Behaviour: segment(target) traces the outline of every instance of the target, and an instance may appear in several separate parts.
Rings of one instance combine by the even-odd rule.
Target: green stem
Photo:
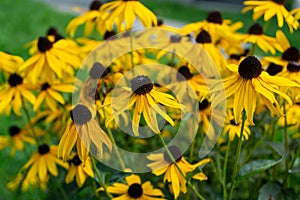
[[[222,183],[223,189],[223,199],[226,200],[228,195],[227,193],[226,180],[227,177],[226,176],[228,161],[229,153],[230,151],[231,141],[230,138],[227,146],[224,162],[223,173],[223,185]]]
[[[35,139],[37,143],[37,145],[40,145],[39,138],[36,133],[33,127],[33,125],[31,121],[30,115],[28,109],[24,100],[23,97],[21,97],[23,108],[29,124],[31,130],[33,134],[33,136]]]
[[[95,158],[91,155],[92,166],[97,178],[101,186],[102,188],[103,186],[104,191],[109,198],[112,199],[113,199],[113,196],[108,192],[107,187],[103,181],[96,165]]]
[[[190,180],[187,180],[185,175],[181,169],[179,167],[177,163],[172,154],[168,148],[167,145],[164,140],[163,136],[160,134],[158,134],[159,137],[162,142],[163,145],[166,150],[166,151],[168,155],[171,159],[173,163],[177,168],[181,174],[186,180],[188,184],[188,185],[193,191],[200,200],[205,200],[205,198],[201,196],[197,190],[195,188],[190,182]]]
[[[236,156],[234,164],[233,171],[231,179],[231,184],[229,192],[229,198],[227,199],[231,200],[232,198],[233,191],[234,189],[234,185],[238,169],[238,167],[241,151],[242,144],[242,140],[244,128],[246,118],[246,114],[245,110],[243,110],[242,115],[242,122],[241,127],[240,136],[238,140],[238,146],[236,152]]]
[[[284,183],[285,187],[289,187],[289,136],[287,128],[287,122],[286,109],[286,105],[284,101],[283,105],[284,113],[284,133],[285,151],[286,155],[285,164],[285,176]]]

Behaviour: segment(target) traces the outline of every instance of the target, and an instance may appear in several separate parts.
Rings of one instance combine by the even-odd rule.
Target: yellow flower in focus
[[[111,152],[112,148],[112,144],[109,138],[103,130],[99,126],[96,120],[93,119],[91,111],[87,107],[82,104],[78,104],[70,111],[71,118],[68,122],[67,127],[65,131],[60,140],[58,150],[58,157],[62,158],[64,161],[68,159],[73,148],[76,143],[78,156],[84,164],[88,158],[91,142],[95,145],[97,149],[98,156],[101,157],[103,156],[103,145],[104,143]]]
[[[281,111],[279,103],[275,97],[274,93],[285,99],[289,104],[293,104],[289,96],[283,92],[279,90],[278,86],[299,87],[298,84],[286,78],[281,77],[269,76],[267,72],[263,71],[262,66],[260,62],[256,57],[252,56],[247,56],[238,66],[233,64],[227,66],[233,72],[231,76],[228,77],[223,80],[224,87],[226,91],[226,98],[233,96],[233,108],[235,123],[237,124],[240,122],[242,110],[245,109],[247,116],[247,120],[250,125],[254,125],[253,119],[255,110],[257,105],[257,99],[261,98],[268,108],[274,113],[280,116],[284,114]],[[213,91],[213,93],[219,90],[223,90],[223,85],[219,86],[217,85]],[[216,101],[212,103],[218,104],[218,101],[223,101],[223,99],[216,96]]]
[[[114,101],[112,101],[112,109],[119,109],[113,113],[113,114],[106,122],[106,126],[115,118],[122,113],[127,110],[134,106],[133,114],[132,129],[135,136],[139,135],[138,128],[139,130],[139,124],[142,114],[147,124],[152,131],[158,134],[160,133],[157,122],[156,113],[160,115],[165,119],[174,127],[174,122],[160,107],[157,103],[173,108],[183,109],[183,105],[179,104],[172,95],[157,91],[154,87],[150,77],[141,75],[143,76],[138,76],[131,80],[131,88],[124,88],[122,89],[128,91],[127,94],[123,94],[121,97]]]
[[[116,26],[117,30],[120,32],[132,29],[134,21],[138,18],[140,20],[144,27],[152,27],[152,26],[157,24],[157,19],[155,15],[146,7],[138,0],[114,0],[116,1],[108,2],[106,3],[101,6],[100,10],[102,15],[101,18],[105,21],[106,27],[109,30],[113,30],[114,26]]]
[[[282,28],[285,21],[288,26],[291,32],[298,29],[299,28],[299,24],[295,17],[285,8],[284,3],[285,5],[285,0],[265,0],[261,1],[255,0],[246,0],[248,1],[244,1],[245,8],[243,8],[242,12],[246,12],[252,10],[253,10],[253,14],[252,16],[254,21],[255,21],[261,17],[264,16],[264,21],[268,21],[273,17],[277,16],[278,27]]]
[[[161,190],[159,189],[154,188],[150,181],[146,181],[145,183],[142,183],[140,177],[137,175],[133,174],[125,178],[126,182],[126,184],[122,183],[115,183],[111,186],[107,187],[108,192],[113,194],[120,195],[122,195],[114,198],[112,199],[114,200],[164,200],[166,199],[162,198],[164,196]],[[102,188],[98,189],[102,191]]]
[[[187,182],[185,177],[188,172],[192,172],[198,167],[205,164],[210,162],[210,159],[204,159],[195,164],[191,164],[185,160],[179,148],[175,146],[170,146],[169,150],[176,162],[177,166],[173,163],[170,157],[167,152],[155,154],[150,154],[147,158],[152,162],[147,165],[151,170],[154,175],[159,176],[164,174],[164,182],[168,182],[171,183],[173,194],[174,192],[174,198],[177,199],[180,193],[180,192],[185,193],[187,192],[186,184]],[[203,176],[204,174],[200,175],[196,175],[194,178],[198,180],[205,180],[208,178]],[[179,167],[183,174],[183,176],[177,167]]]
[[[4,72],[13,73],[15,72],[16,68],[20,66],[25,61],[21,57],[5,53],[0,51],[0,70],[3,70]]]
[[[81,188],[84,184],[88,176],[94,178],[94,173],[92,169],[92,163],[90,157],[88,157],[84,165],[83,163],[82,163],[78,155],[74,155],[71,160],[70,159],[71,164],[69,168],[68,172],[66,176],[65,181],[67,184],[71,183],[74,179],[75,178],[77,185],[77,186]]]

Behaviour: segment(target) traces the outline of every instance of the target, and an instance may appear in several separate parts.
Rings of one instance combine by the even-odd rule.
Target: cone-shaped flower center
[[[190,71],[188,67],[184,66],[183,66],[179,68],[177,74],[176,78],[178,82],[179,81],[183,81],[191,79],[193,76]]]
[[[140,95],[144,95],[150,92],[153,88],[153,84],[151,80],[148,76],[145,76],[141,75],[143,76],[138,76],[135,78],[131,80],[131,85],[132,91],[136,94]]]
[[[257,23],[256,23],[250,27],[248,31],[249,34],[259,35],[263,34],[263,30],[262,26]]]
[[[196,42],[202,44],[208,43],[212,43],[212,40],[210,35],[207,31],[203,30],[197,35],[196,40]]]
[[[287,50],[283,52],[282,57],[283,60],[289,61],[293,61],[298,62],[300,59],[300,53],[298,49],[297,48],[292,46],[293,47],[288,48]]]
[[[79,166],[82,162],[79,157],[78,155],[75,155],[71,161],[75,166]]]
[[[115,31],[106,31],[103,38],[105,40],[111,39],[109,40],[114,39],[117,37],[115,37],[116,33]]]
[[[282,71],[283,67],[274,63],[271,63],[266,70],[266,71],[269,75],[273,76],[277,74]]]
[[[238,68],[238,71],[241,77],[242,77],[245,79],[252,80],[250,79],[254,78],[258,77],[261,73],[263,71],[262,66],[260,62],[256,57],[252,56],[248,56],[241,62]]]
[[[38,151],[40,155],[43,155],[49,152],[50,150],[49,146],[47,144],[43,144],[38,147]]]
[[[135,184],[131,184],[129,187],[128,191],[127,191],[129,196],[133,198],[137,198],[141,197],[143,193],[143,189],[141,185],[137,183],[133,183]]]
[[[168,147],[173,157],[176,161],[177,162],[181,160],[182,154],[179,148],[175,146],[171,146],[169,147]],[[166,151],[165,151],[163,155],[164,155],[164,160],[168,162],[168,163],[172,163],[172,160]]]
[[[206,19],[208,22],[213,23],[222,24],[223,20],[222,18],[222,14],[218,11],[213,11],[209,13]]]
[[[51,87],[50,86],[47,82],[43,84],[41,88],[42,91],[46,90]]]
[[[55,41],[53,42],[56,42],[64,38],[63,37],[63,36],[60,35],[54,27],[50,27],[47,32],[47,35],[50,35],[55,36]]]
[[[51,49],[53,44],[45,37],[40,37],[38,40],[38,47],[39,51],[43,52],[47,52],[46,51]]]
[[[12,137],[20,133],[20,128],[16,126],[11,126],[9,129],[9,135]]]
[[[98,9],[102,6],[102,2],[98,1],[99,0],[94,0],[90,5],[90,10],[100,10]]]
[[[92,115],[89,109],[85,106],[81,104],[78,104],[72,111],[71,109],[70,115],[71,113],[71,118],[74,123],[78,125],[82,125],[87,123],[88,122],[92,119]]]
[[[90,77],[94,79],[100,79],[101,77],[105,77],[110,71],[110,69],[109,68],[105,68],[101,63],[97,62],[95,62],[89,72]]]
[[[300,64],[296,62],[289,62],[287,66],[287,70],[290,72],[294,72],[295,73],[300,71]]]
[[[198,103],[199,105],[199,110],[201,111],[209,107],[209,103],[207,99],[202,100],[204,101]]]
[[[182,37],[179,35],[171,35],[170,39],[171,43],[179,43],[181,41]]]
[[[283,5],[285,4],[285,0],[271,0],[274,2],[278,4]]]
[[[231,121],[230,119],[230,124],[235,126],[239,126],[239,123],[236,123],[234,119],[232,119]]]
[[[23,83],[23,78],[19,75],[15,73],[13,75],[12,73],[9,77],[8,82],[11,87],[14,87]]]

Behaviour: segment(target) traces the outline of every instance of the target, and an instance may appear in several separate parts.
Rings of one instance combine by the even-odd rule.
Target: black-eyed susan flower
[[[252,10],[253,10],[253,14],[252,17],[255,21],[261,17],[264,16],[264,21],[268,21],[273,17],[277,16],[278,27],[282,28],[284,24],[285,21],[288,26],[289,26],[290,32],[294,32],[293,31],[298,29],[299,28],[299,24],[298,22],[290,12],[286,9],[284,5],[286,1],[284,0],[265,0],[261,1],[255,0],[246,0],[248,1],[244,1],[245,8],[241,12],[246,12]]]
[[[142,183],[140,177],[137,175],[133,174],[125,178],[126,182],[126,184],[117,182],[112,185],[107,187],[108,192],[114,194],[119,195],[121,195],[112,199],[114,200],[164,200],[162,191],[159,189],[154,188],[150,181],[146,181],[145,183]]]
[[[71,183],[75,178],[78,187],[82,187],[84,184],[86,180],[89,176],[93,178],[94,177],[94,173],[92,169],[92,163],[90,158],[88,157],[84,165],[83,163],[82,163],[78,155],[74,154],[70,161],[71,164],[68,170],[68,172],[65,179],[65,181],[67,184]]]
[[[152,27],[152,26],[157,24],[157,19],[155,15],[146,7],[138,0],[115,0],[115,1],[104,3],[100,9],[102,15],[102,19],[105,20],[106,28],[107,26],[109,30],[113,30],[114,26],[116,27],[119,32],[132,29],[133,24],[137,17],[139,19],[144,26],[145,27]]]
[[[185,177],[188,172],[192,172],[193,171],[198,167],[205,164],[210,162],[210,159],[204,159],[195,164],[191,164],[187,161],[185,159],[182,155],[182,154],[179,148],[175,146],[170,146],[169,150],[173,156],[171,159],[167,152],[155,154],[150,154],[150,155],[146,157],[152,162],[147,165],[150,169],[151,169],[153,174],[157,176],[164,174],[164,182],[168,182],[171,183],[173,194],[174,192],[174,198],[177,199],[180,193],[180,192],[185,193],[187,192],[186,184],[187,182]],[[202,177],[203,177],[203,173],[202,175],[196,175],[195,177],[196,179]],[[174,157],[176,162],[177,166],[171,161],[173,160]],[[180,173],[179,169],[177,167],[178,166],[179,167],[181,171]],[[206,180],[207,178],[202,179]],[[182,171],[183,174],[181,174]]]
[[[112,150],[112,144],[109,138],[103,130],[99,126],[97,122],[93,117],[91,111],[86,106],[82,104],[78,104],[72,109],[70,113],[71,117],[68,122],[67,127],[65,131],[60,140],[58,150],[58,157],[62,158],[64,161],[68,159],[73,147],[76,144],[78,156],[83,163],[88,159],[90,148],[91,143],[95,144],[97,151],[97,155],[102,158],[103,152],[103,144],[107,146],[110,151]]]
[[[237,124],[240,122],[242,110],[245,109],[247,116],[247,120],[250,125],[254,125],[253,118],[258,98],[262,99],[266,106],[274,113],[278,115],[284,115],[281,111],[280,106],[274,94],[277,94],[286,100],[289,104],[293,104],[289,96],[283,92],[279,90],[278,86],[299,87],[298,84],[286,78],[274,76],[270,76],[267,72],[263,71],[262,66],[260,62],[256,57],[252,56],[248,56],[238,65],[232,64],[227,67],[234,73],[228,77],[223,80],[224,87],[226,91],[226,98],[233,96],[233,108],[235,123]],[[215,103],[223,100],[216,97]]]
[[[13,73],[9,75],[7,82],[0,86],[0,113],[4,113],[9,114],[12,109],[14,113],[20,116],[21,114],[21,109],[25,101],[23,100],[26,100],[32,104],[34,104],[36,100],[36,98],[33,93],[34,87],[33,85],[26,82],[26,78],[25,78],[18,73]]]
[[[21,65],[20,70],[25,72],[30,82],[35,83],[39,80],[49,81],[53,81],[53,79],[57,77],[61,79],[64,75],[68,74],[70,76],[74,75],[74,68],[78,68],[81,63],[79,56],[79,48],[74,48],[74,44],[70,46],[70,43],[63,39],[53,43],[46,37],[39,37],[37,44],[38,51],[27,60]]]
[[[117,109],[109,119],[107,119],[106,124],[107,125],[115,118],[122,113],[127,110],[134,106],[133,112],[133,116],[132,129],[135,136],[138,136],[139,134],[138,130],[141,117],[143,116],[147,124],[152,131],[156,133],[160,133],[157,122],[156,113],[157,113],[170,123],[172,125],[174,125],[174,121],[159,107],[157,103],[173,108],[184,109],[184,106],[177,102],[173,96],[169,94],[157,91],[154,87],[154,85],[151,80],[148,76],[141,75],[136,77],[131,80],[131,88],[123,88],[127,94],[126,94],[119,99],[113,102],[112,107],[114,110]]]
[[[226,119],[223,131],[224,134],[228,134],[230,141],[233,141],[235,137],[235,136],[240,137],[241,137],[241,132],[242,120],[240,119],[241,120],[237,123],[236,123],[233,115],[232,112],[229,112],[227,117],[226,118]],[[244,127],[242,135],[242,139],[247,141],[251,133],[249,126],[249,123],[246,121],[244,125]]]
[[[57,103],[59,103],[63,105],[65,104],[65,100],[61,93],[69,93],[73,92],[73,89],[74,85],[70,83],[71,84],[65,83],[55,82],[49,83],[51,82],[45,82],[41,84],[40,85],[40,91],[38,95],[37,96],[36,102],[34,105],[34,111],[37,111],[45,100],[47,107],[54,111],[57,110]]]
[[[250,43],[254,45],[256,45],[262,50],[267,53],[268,52],[272,53],[270,54],[275,54],[276,52],[276,50],[281,51],[282,51],[282,49],[275,38],[265,35],[264,36],[263,29],[258,23],[256,23],[250,27],[248,31],[248,34],[238,36],[241,42],[244,43]]]
[[[23,181],[22,182],[22,190],[25,191],[30,187],[28,186],[39,186],[43,188],[45,188],[45,186],[49,179],[50,175],[54,176],[58,176],[58,170],[57,165],[67,169],[69,165],[58,158],[57,157],[57,147],[56,145],[52,145],[50,146],[46,144],[43,144],[38,147],[38,151],[33,154],[28,161],[21,169],[20,174],[24,175],[24,171],[28,170]],[[17,181],[19,180],[14,180]]]
[[[4,72],[13,73],[15,72],[16,68],[20,66],[24,62],[23,58],[3,52],[0,51],[0,70],[3,70]]]
[[[296,8],[294,9],[290,12],[293,16],[294,14],[295,19],[298,20],[300,19],[300,8]]]
[[[106,30],[104,23],[104,22],[101,18],[101,14],[100,9],[103,4],[99,1],[98,0],[94,0],[90,5],[89,10],[87,11],[82,11],[83,13],[79,16],[70,21],[68,25],[67,24],[66,32],[70,34],[71,37],[74,37],[76,30],[79,26],[85,24],[84,33],[85,36],[89,36],[93,30],[94,29],[95,29],[103,36]]]

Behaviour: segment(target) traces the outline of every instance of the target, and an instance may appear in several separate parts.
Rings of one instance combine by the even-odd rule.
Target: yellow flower
[[[179,148],[175,146],[170,146],[169,150],[176,162],[177,166],[173,163],[170,157],[167,152],[155,154],[150,154],[147,158],[152,162],[147,165],[152,171],[152,173],[158,176],[164,174],[164,182],[170,182],[171,184],[175,199],[177,199],[181,190],[183,193],[187,193],[186,182],[187,184],[185,177],[188,172],[192,172],[198,167],[207,163],[210,162],[210,159],[204,159],[195,164],[191,164],[185,160]],[[202,180],[206,180],[207,177],[204,178],[203,173],[194,176],[195,179]],[[179,167],[183,174],[183,176],[177,167]]]
[[[262,1],[254,0],[246,0],[248,1],[244,1],[245,8],[241,12],[246,12],[252,10],[253,10],[253,20],[257,21],[256,20],[261,17],[264,16],[264,21],[269,21],[272,17],[276,16],[277,18],[278,25],[281,29],[282,28],[284,24],[285,21],[289,27],[291,33],[299,28],[299,24],[298,22],[289,11],[285,8],[284,3],[285,5],[285,0],[266,0]]]
[[[8,54],[0,51],[0,70],[2,70],[9,73],[14,73],[17,67],[19,67],[24,62],[23,58],[22,58],[18,56]]]
[[[120,195],[122,195],[114,198],[112,199],[115,200],[164,200],[162,191],[153,187],[150,181],[148,181],[144,183],[142,183],[140,177],[137,175],[133,174],[125,178],[126,182],[126,184],[122,183],[115,183],[111,186],[107,187],[108,192],[113,194]]]
[[[45,101],[48,108],[49,107],[51,110],[56,111],[57,109],[57,103],[64,105],[65,103],[64,97],[58,92],[62,92],[69,93],[73,92],[73,84],[62,83],[58,82],[54,82],[50,83],[51,82],[46,82],[40,85],[40,87],[41,89],[37,97],[36,102],[34,105],[34,111],[36,111],[40,108],[41,104]]]
[[[38,51],[27,60],[25,62],[20,68],[20,71],[24,71],[27,75],[28,79],[33,83],[35,83],[39,80],[48,81],[52,81],[55,77],[63,78],[63,75],[74,75],[74,68],[79,68],[81,61],[78,55],[79,51],[79,48],[74,48],[74,44],[70,46],[70,43],[63,39],[53,43],[46,37],[39,37],[37,44]]]
[[[282,49],[275,38],[268,36],[264,35],[263,32],[263,28],[257,23],[249,27],[248,34],[242,35],[237,36],[241,42],[245,43],[249,43],[257,45],[260,49],[267,53],[268,52],[272,53],[270,54],[275,54],[276,52],[276,50],[281,51],[282,51]]]
[[[133,112],[133,116],[132,129],[135,136],[138,136],[139,134],[138,130],[141,117],[143,115],[144,119],[151,130],[156,133],[160,133],[158,126],[156,115],[156,112],[169,122],[170,124],[174,126],[174,121],[156,104],[158,103],[170,107],[183,109],[183,105],[179,104],[172,95],[157,91],[154,86],[150,78],[147,76],[142,75],[136,77],[131,80],[131,88],[122,88],[127,91],[123,98],[123,96],[112,102],[112,106],[113,110],[118,109],[106,122],[106,126],[115,118],[122,113],[127,110],[128,110],[135,104]],[[129,99],[129,103],[125,100]]]
[[[105,27],[104,22],[101,18],[101,14],[100,9],[102,5],[101,1],[95,0],[90,4],[90,9],[79,16],[73,19],[68,25],[66,29],[66,32],[70,34],[71,37],[74,37],[76,30],[80,25],[85,24],[84,33],[85,37],[86,36],[90,35],[93,29],[96,28],[97,31],[103,36],[106,30]]]
[[[103,154],[103,143],[107,146],[110,151],[112,150],[112,144],[109,138],[103,130],[99,126],[96,120],[93,119],[91,111],[85,106],[81,104],[77,104],[72,110],[70,114],[71,114],[71,120],[68,121],[67,127],[59,143],[58,153],[58,157],[62,158],[65,162],[68,158],[76,142],[77,151],[79,158],[84,164],[88,158],[91,142],[96,146],[98,155],[101,158]]]
[[[25,191],[27,190],[29,186],[40,186],[44,188],[46,183],[47,183],[49,178],[49,174],[53,175],[54,176],[58,176],[58,172],[57,165],[62,166],[60,167],[68,168],[68,164],[57,158],[57,146],[53,145],[49,147],[47,144],[43,144],[38,147],[38,151],[33,154],[30,158],[28,162],[21,168],[20,174],[21,174],[25,171],[28,170],[28,171],[25,178],[22,183],[22,190]],[[14,181],[18,182],[18,178]]]
[[[102,16],[101,16],[105,23],[108,30],[113,30],[114,25],[116,27],[119,32],[132,29],[133,24],[136,18],[138,18],[144,26],[145,27],[152,27],[152,26],[157,24],[157,19],[155,15],[138,0],[115,0],[117,1],[108,2],[102,5],[100,9]]]
[[[14,73],[9,75],[8,80],[5,84],[0,86],[0,113],[6,112],[5,113],[9,115],[12,109],[16,115],[21,116],[21,109],[23,105],[25,99],[34,105],[36,99],[33,93],[33,89],[34,89],[33,85],[31,84],[26,83],[26,79],[25,79],[20,75],[16,73]]]
[[[88,176],[94,178],[94,173],[92,169],[92,163],[90,158],[88,157],[84,165],[83,163],[82,163],[78,155],[74,155],[70,161],[71,161],[71,165],[66,176],[65,181],[67,184],[71,183],[74,179],[75,177],[78,188],[79,187],[82,187],[86,180]]]
[[[278,89],[279,86],[285,86],[292,87],[294,86],[299,87],[298,84],[286,78],[273,76],[269,76],[267,72],[263,71],[262,66],[260,62],[256,57],[252,56],[247,56],[238,66],[234,64],[229,65],[228,68],[234,73],[228,77],[223,80],[224,87],[226,91],[226,98],[233,96],[233,108],[235,123],[237,124],[240,122],[242,110],[245,109],[247,116],[247,120],[250,125],[254,125],[253,118],[256,106],[257,106],[257,99],[261,98],[268,108],[274,113],[278,115],[284,115],[281,111],[280,106],[278,102],[275,97],[274,93],[277,94],[283,98],[290,104],[292,104],[290,97]],[[221,86],[217,86],[213,89],[213,93],[221,89],[223,85]],[[223,99],[216,96],[216,100],[214,103],[218,104],[218,101],[222,101]]]
[[[294,16],[296,20],[299,20],[300,18],[300,8],[296,8],[294,9],[290,12],[292,15],[296,15]]]

